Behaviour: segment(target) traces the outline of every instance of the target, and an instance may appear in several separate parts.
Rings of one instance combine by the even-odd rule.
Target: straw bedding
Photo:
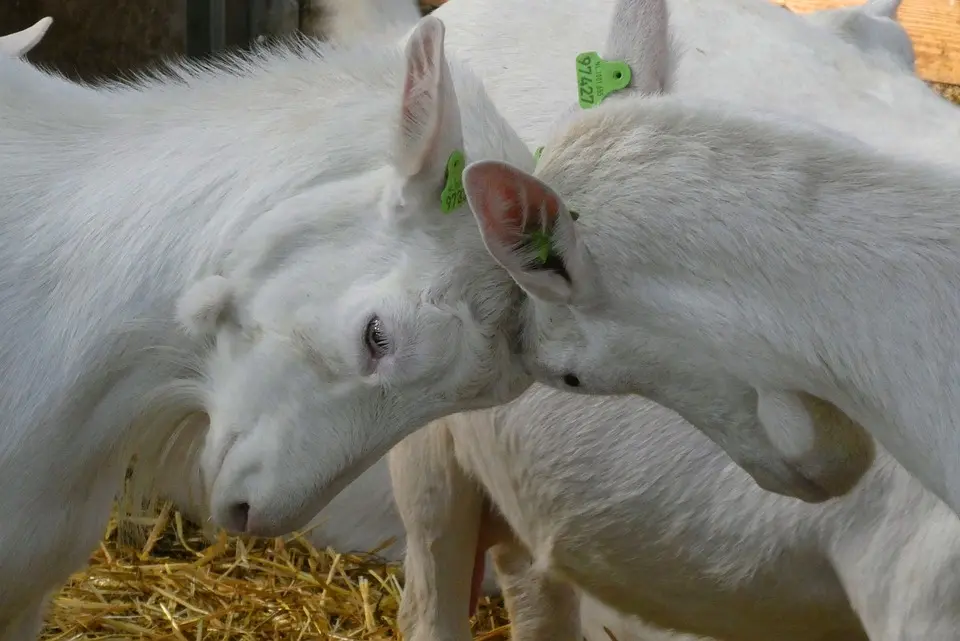
[[[936,91],[949,100],[954,103],[960,105],[960,86],[938,83],[931,83],[931,85]]]
[[[233,641],[323,639],[398,639],[396,618],[401,588],[399,567],[379,561],[374,554],[352,555],[316,549],[302,537],[262,540],[221,536],[212,542],[203,538],[198,527],[186,521],[167,504],[156,517],[138,522],[146,527],[145,543],[138,546],[122,543],[117,521],[112,519],[99,549],[92,555],[90,568],[76,574],[54,598],[42,637],[44,641],[132,639]],[[509,637],[509,628],[501,602],[484,599],[473,622],[476,639],[484,641]]]

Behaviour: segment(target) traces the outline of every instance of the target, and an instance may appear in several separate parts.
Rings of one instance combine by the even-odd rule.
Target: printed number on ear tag
[[[441,208],[444,213],[450,213],[465,203],[466,199],[465,191],[463,186],[462,177],[465,166],[465,159],[463,153],[459,151],[455,151],[449,156],[446,167],[445,186],[441,193]]]
[[[621,61],[605,61],[595,52],[586,52],[578,55],[576,59],[579,104],[582,109],[589,109],[597,106],[611,93],[624,89],[629,85],[631,78],[631,71],[629,65]]]

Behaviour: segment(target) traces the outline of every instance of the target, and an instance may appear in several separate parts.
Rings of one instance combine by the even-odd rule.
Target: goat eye
[[[579,379],[576,375],[568,373],[563,376],[563,381],[567,386],[572,387],[579,387],[581,383]]]
[[[373,359],[379,359],[386,355],[390,350],[390,341],[383,327],[382,321],[376,315],[369,320],[364,333],[364,343],[370,355]]]

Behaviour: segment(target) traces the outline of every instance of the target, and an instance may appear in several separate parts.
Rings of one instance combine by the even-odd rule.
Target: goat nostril
[[[250,507],[248,503],[244,502],[233,504],[230,509],[230,523],[236,528],[237,532],[246,532],[248,525]]]
[[[580,381],[578,377],[573,374],[567,374],[562,378],[565,384],[570,387],[580,387]]]

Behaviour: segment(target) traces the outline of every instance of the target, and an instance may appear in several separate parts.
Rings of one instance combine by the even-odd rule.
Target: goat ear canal
[[[564,278],[568,282],[572,282],[562,257],[556,248],[553,236],[552,229],[546,229],[537,228],[529,232],[525,231],[520,249],[522,255],[526,255],[525,268],[531,271],[552,272]]]
[[[531,271],[551,272],[563,278],[568,284],[572,284],[572,279],[561,256],[552,252],[545,261],[530,266]]]

